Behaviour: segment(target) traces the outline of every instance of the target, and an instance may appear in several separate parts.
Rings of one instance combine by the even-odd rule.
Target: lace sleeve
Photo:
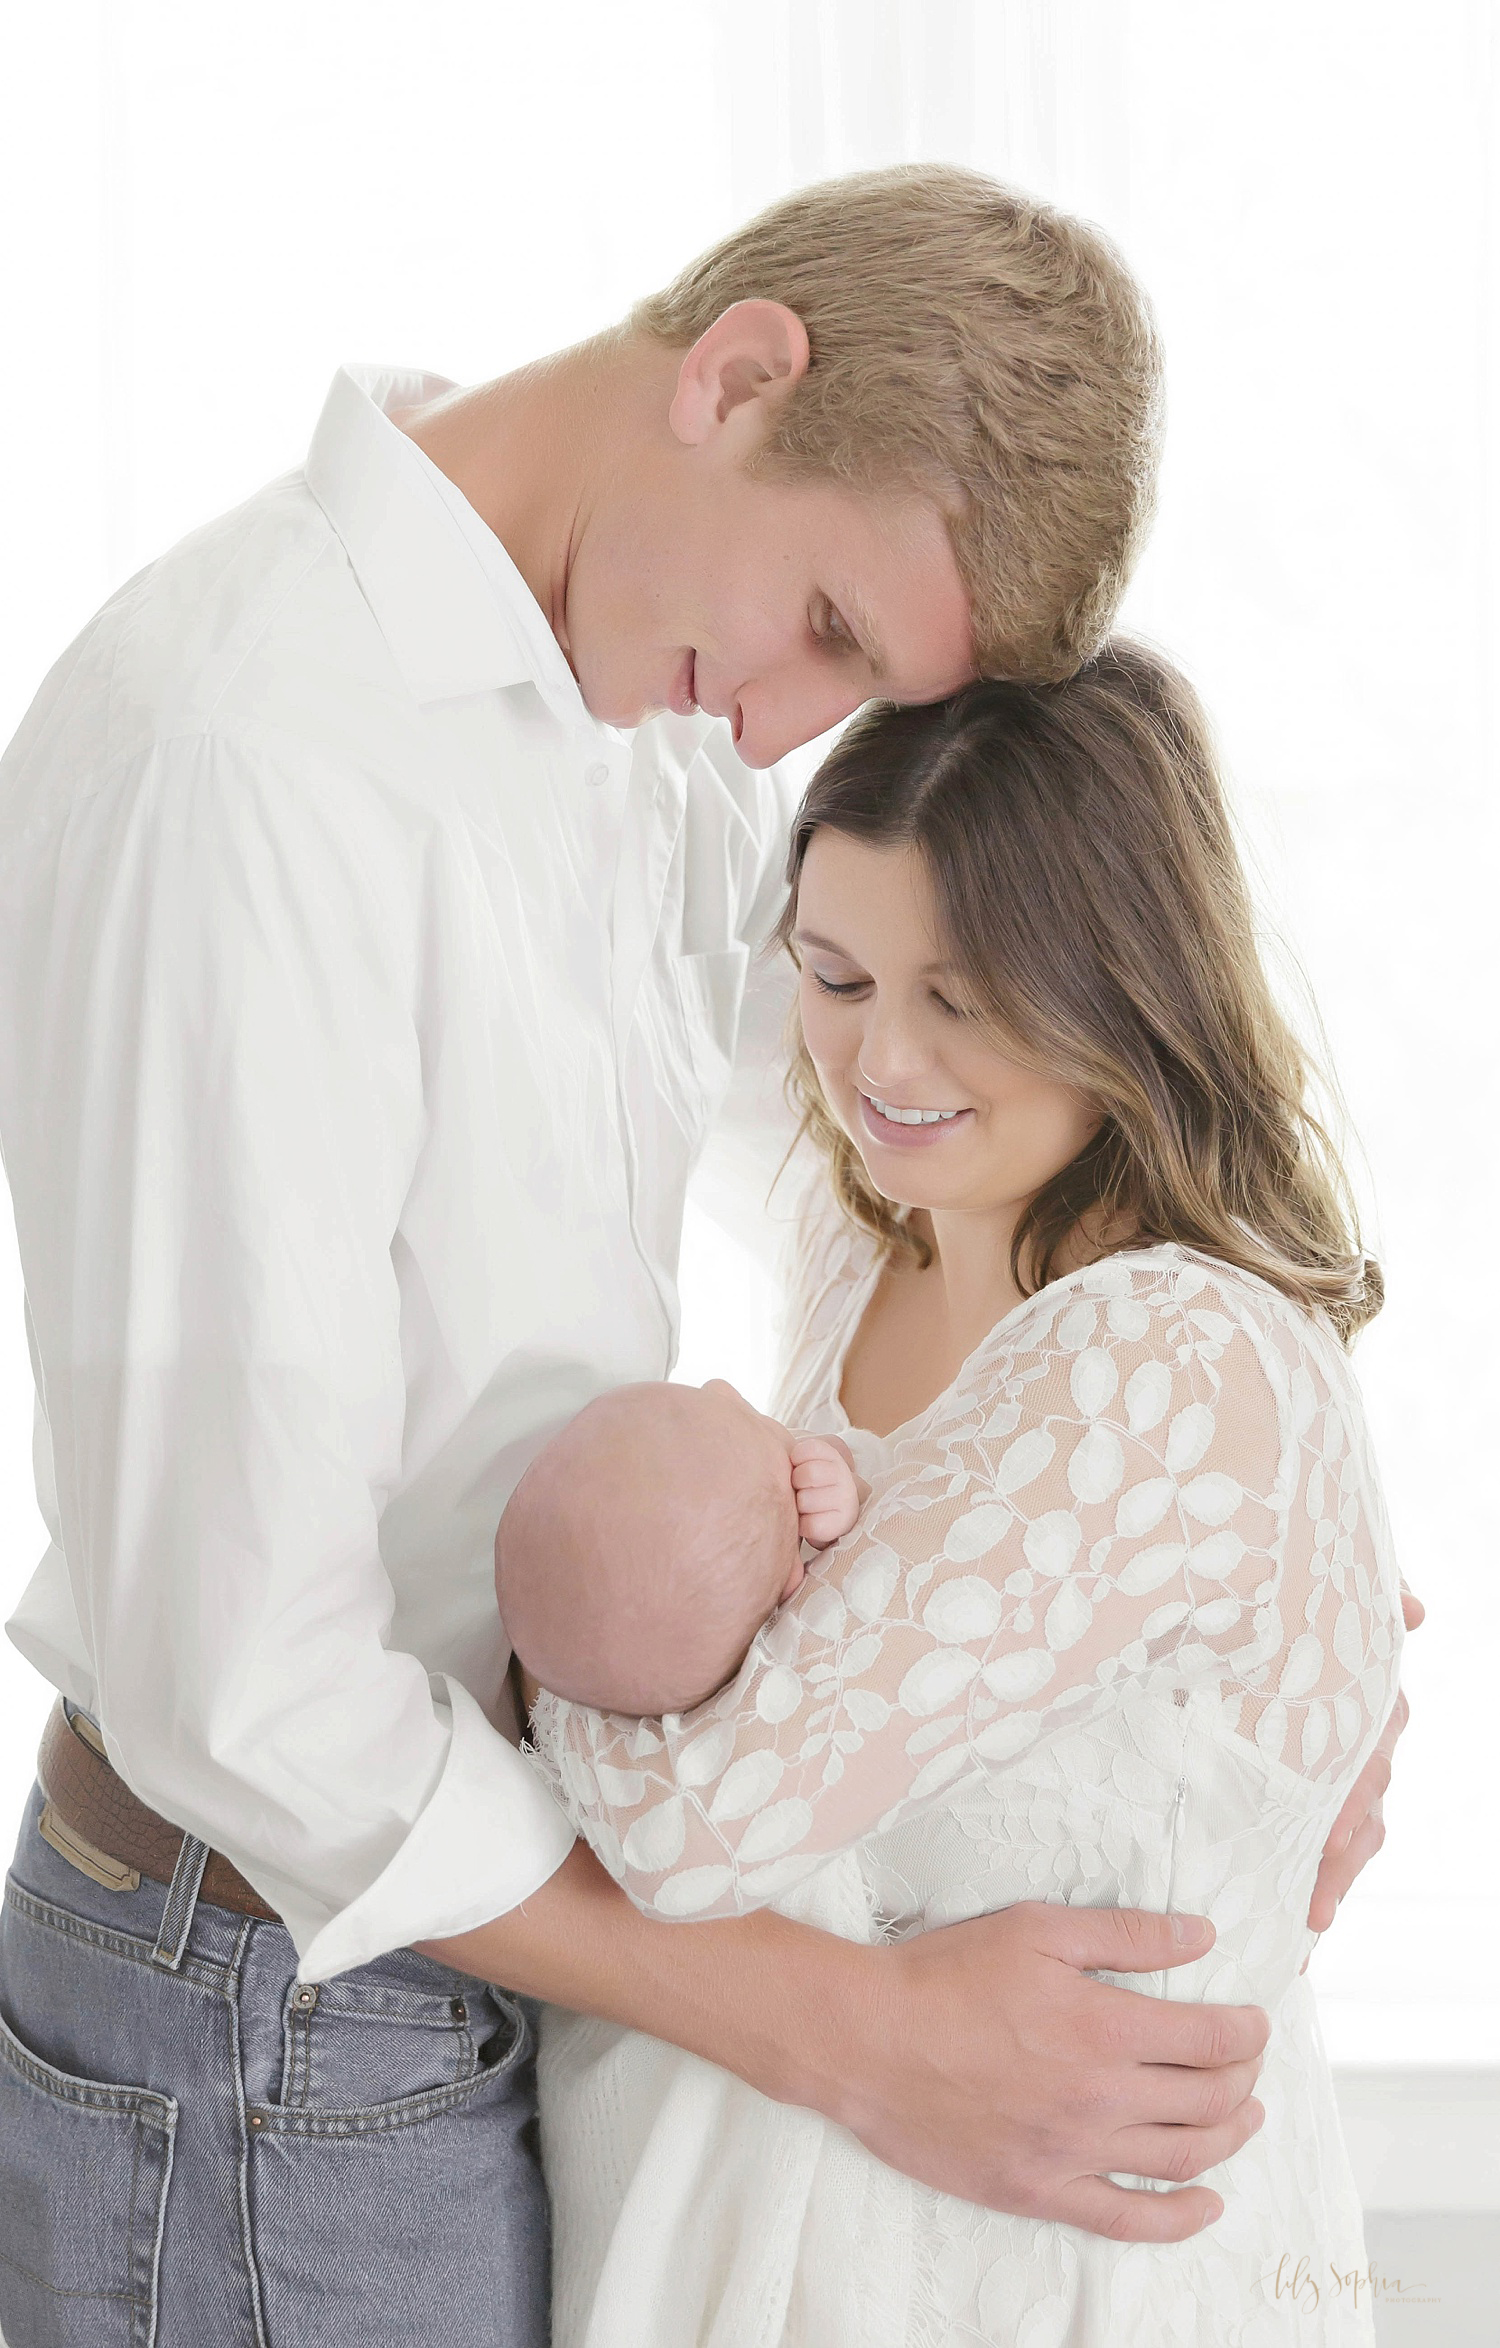
[[[1042,1293],[979,1348],[952,1389],[894,1443],[857,1528],[813,1567],[801,1592],[758,1636],[734,1682],[692,1713],[636,1722],[544,1697],[537,1715],[537,1743],[578,1826],[639,1907],[667,1917],[729,1915],[769,1902],[831,1853],[898,1820],[974,1771],[1000,1769],[1066,1711],[1116,1702],[1123,1679],[1221,1686],[1243,1732],[1309,1778],[1344,1768],[1390,1699],[1394,1579],[1378,1542],[1379,1506],[1335,1353],[1301,1314],[1254,1282],[1167,1249],[1106,1262]]]

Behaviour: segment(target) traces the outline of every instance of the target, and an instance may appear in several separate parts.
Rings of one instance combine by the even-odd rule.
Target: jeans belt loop
[[[185,1834],[169,1888],[151,1961],[162,1969],[174,1972],[180,1968],[211,1847],[205,1842]]]

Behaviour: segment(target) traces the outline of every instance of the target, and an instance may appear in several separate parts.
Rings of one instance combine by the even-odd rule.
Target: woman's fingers
[[[1308,1928],[1319,1933],[1331,1926],[1338,1905],[1364,1866],[1382,1846],[1384,1839],[1382,1800],[1391,1780],[1393,1749],[1409,1718],[1409,1705],[1400,1690],[1380,1738],[1336,1818],[1323,1853],[1309,1909]]]
[[[1246,2098],[1229,2118],[1212,2127],[1141,2126],[1123,2130],[1111,2141],[1110,2156],[1118,2172],[1173,2184],[1185,2184],[1232,2157],[1263,2124],[1264,2109],[1255,2098]]]
[[[1383,1806],[1378,1799],[1359,1820],[1339,1850],[1326,1852],[1318,1874],[1308,1916],[1309,1928],[1317,1934],[1327,1930],[1334,1921],[1338,1905],[1364,1867],[1380,1851],[1385,1839]]]
[[[1223,2215],[1223,2197],[1207,2188],[1193,2187],[1168,2193],[1126,2189],[1101,2176],[1077,2178],[1055,2196],[1048,2217],[1113,2240],[1170,2243],[1186,2240]]]

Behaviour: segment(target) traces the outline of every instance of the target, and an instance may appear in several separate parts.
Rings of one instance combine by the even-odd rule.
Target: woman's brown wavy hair
[[[809,840],[824,827],[875,845],[914,845],[929,869],[946,944],[969,1000],[1007,1049],[1080,1089],[1103,1115],[1094,1140],[1032,1199],[1015,1232],[1011,1271],[1023,1293],[1033,1293],[1078,1258],[1171,1240],[1241,1267],[1328,1319],[1346,1344],[1380,1308],[1379,1268],[1362,1253],[1351,1189],[1335,1146],[1311,1105],[1315,1070],[1276,1004],[1263,963],[1205,716],[1192,688],[1166,661],[1137,643],[1118,639],[1063,685],[976,684],[938,707],[871,706],[847,729],[810,784],[793,830],[789,901],[777,936],[793,952],[798,883]],[[831,1115],[799,1031],[788,1086],[806,1131],[827,1157],[842,1208],[893,1256],[928,1261],[926,1245],[871,1183],[854,1145]]]

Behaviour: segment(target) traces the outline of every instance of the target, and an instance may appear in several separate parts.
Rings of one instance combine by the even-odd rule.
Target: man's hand
[[[1092,1980],[1093,1971],[1155,1972],[1201,1958],[1213,1943],[1212,1927],[1199,1918],[1026,1903],[995,1915],[921,1934],[888,1953],[887,2024],[876,2040],[888,2059],[873,2075],[882,2102],[868,2101],[872,2074],[851,2080],[844,2120],[880,2158],[938,2188],[1015,2214],[1073,2225],[1114,2239],[1165,2242],[1186,2239],[1223,2213],[1222,2197],[1204,2186],[1161,2195],[1112,2183],[1108,2171],[1181,2185],[1233,2155],[1263,2123],[1263,2109],[1251,2095],[1270,2028],[1260,2009],[1173,2002]],[[982,2015],[974,1999],[981,1982],[989,1991]]]
[[[853,2131],[880,2159],[942,2190],[1004,2211],[1073,2225],[1121,2240],[1181,2241],[1221,2215],[1221,2197],[1202,2187],[1157,2194],[1110,2183],[1110,2170],[1181,2186],[1232,2155],[1262,2123],[1252,2091],[1269,2028],[1259,2009],[1169,2001],[1091,1980],[1090,1971],[1157,1973],[1205,1955],[1213,1929],[1200,1919],[1032,1903],[920,1935],[895,1947],[854,1945],[766,1911],[737,1921],[666,1924],[639,1915],[581,1845],[524,1907],[470,1933],[424,1945],[424,1953],[491,1981],[650,2032],[728,2068],[771,2097],[816,2109]]]
[[[1409,1707],[1403,1692],[1398,1689],[1395,1705],[1374,1751],[1354,1784],[1334,1824],[1323,1853],[1308,1914],[1308,1927],[1320,1934],[1333,1923],[1338,1906],[1366,1864],[1375,1856],[1384,1843],[1383,1798],[1391,1780],[1393,1748],[1408,1722]],[[1402,1611],[1407,1634],[1414,1632],[1425,1619],[1425,1606],[1402,1586]]]

